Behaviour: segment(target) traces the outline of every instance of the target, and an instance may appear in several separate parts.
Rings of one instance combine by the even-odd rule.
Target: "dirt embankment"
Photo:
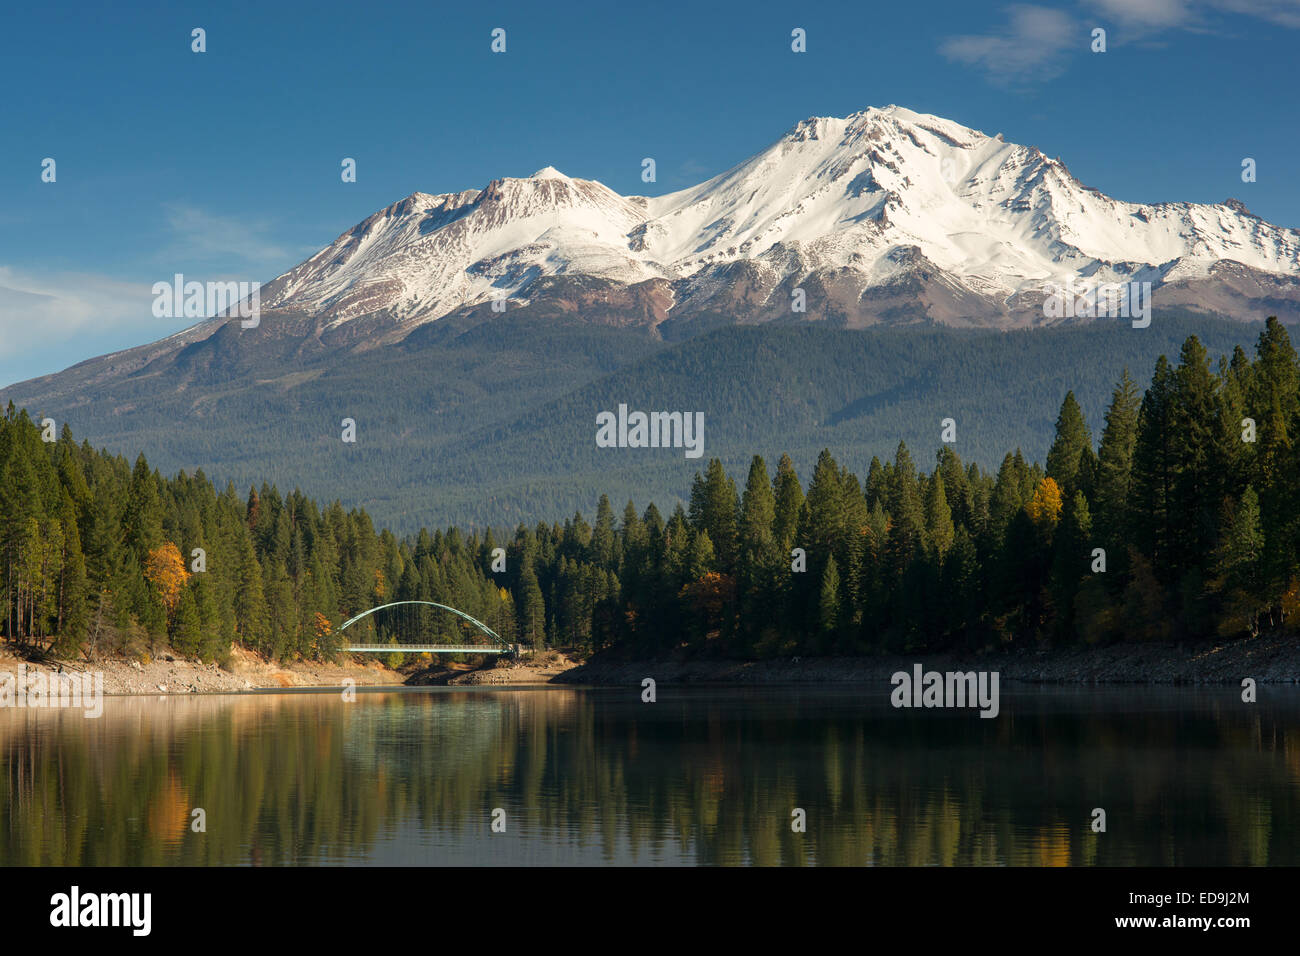
[[[1227,684],[1240,685],[1243,678],[1252,678],[1258,683],[1294,683],[1300,681],[1300,635],[1285,637],[1265,637],[1201,646],[1157,644],[1004,652],[967,656],[917,654],[904,657],[841,658],[789,658],[761,661],[688,661],[626,662],[602,656],[554,676],[554,683],[613,685],[637,684],[648,676],[660,683],[711,683],[862,682],[887,681],[896,671],[910,671],[919,662],[928,671],[998,671],[1001,680],[1031,683],[1064,683]]]
[[[998,671],[1002,680],[1028,683],[1143,684],[1238,684],[1247,676],[1261,683],[1300,683],[1300,636],[1274,636],[1199,646],[1157,644],[1000,652],[968,656],[916,654],[903,657],[788,658],[760,661],[683,660],[623,661],[604,654],[582,663],[554,651],[513,661],[499,658],[476,664],[428,662],[393,671],[374,660],[356,657],[334,664],[303,662],[283,666],[236,647],[226,668],[165,656],[147,663],[121,660],[51,664],[25,663],[27,670],[103,672],[105,693],[146,695],[231,692],[296,687],[338,687],[350,678],[360,686],[489,686],[551,684],[612,686],[637,685],[647,676],[661,683],[807,683],[888,681],[892,674],[922,664],[927,671]],[[0,672],[17,673],[21,659],[0,648]]]
[[[340,686],[347,678],[359,685],[401,685],[406,675],[385,667],[377,661],[344,661],[336,665],[310,662],[280,665],[236,646],[226,667],[182,659],[169,654],[146,662],[125,660],[79,661],[40,663],[26,661],[0,648],[0,673],[18,673],[21,664],[29,674],[39,670],[51,674],[59,671],[103,673],[105,694],[145,695],[201,693],[225,693],[265,688]]]
[[[560,682],[560,677],[580,665],[576,661],[558,652],[551,651],[534,656],[526,655],[517,660],[497,658],[481,666],[461,664],[437,664],[412,674],[406,682],[412,685],[439,685],[454,686],[539,684]]]

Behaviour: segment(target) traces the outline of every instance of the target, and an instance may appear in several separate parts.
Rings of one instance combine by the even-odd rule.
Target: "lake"
[[[659,687],[656,703],[642,703],[640,688],[420,688],[358,693],[351,703],[336,691],[106,699],[98,720],[70,710],[0,710],[0,864],[114,865],[467,864],[1053,865],[1300,865],[1300,690],[1261,685],[1258,704],[1242,704],[1238,688],[1002,688],[1000,714],[984,720],[974,710],[894,710],[884,686]],[[1093,832],[1093,808],[1105,810],[1106,832]],[[801,809],[805,832],[793,831]]]

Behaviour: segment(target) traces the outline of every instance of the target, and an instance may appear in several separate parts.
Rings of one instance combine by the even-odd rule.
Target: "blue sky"
[[[799,119],[897,103],[1059,155],[1080,180],[1118,198],[1135,201],[1240,199],[1267,220],[1300,228],[1300,0],[1083,0],[1058,4],[801,2],[631,3],[263,3],[12,4],[0,42],[0,296],[0,385],[57,370],[97,354],[161,338],[193,321],[153,318],[149,286],[180,271],[189,279],[268,280],[310,255],[374,211],[411,193],[480,188],[498,175],[524,176],[547,164],[627,193],[663,193],[706,179],[765,147]],[[357,183],[343,184],[339,176],[342,157],[357,159]],[[789,35],[796,26],[807,31],[807,53],[792,54]],[[655,156],[659,182],[642,184],[640,161]],[[1089,50],[1093,28],[1107,30],[1107,53]],[[489,51],[494,27],[506,29],[506,54]],[[1257,160],[1258,181],[1241,182],[1242,158]],[[190,52],[194,27],[206,29],[207,52]],[[57,162],[57,182],[40,182],[45,157]]]

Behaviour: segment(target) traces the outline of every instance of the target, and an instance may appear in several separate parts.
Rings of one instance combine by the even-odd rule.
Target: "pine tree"
[[[1256,635],[1259,631],[1259,613],[1268,603],[1263,590],[1265,541],[1259,500],[1253,486],[1247,486],[1239,502],[1230,505],[1224,521],[1225,532],[1215,554],[1215,588],[1222,593],[1225,611],[1218,630],[1226,636],[1243,631]]]
[[[1180,354],[1180,364],[1176,370],[1169,418],[1171,475],[1169,511],[1178,518],[1170,524],[1169,559],[1172,579],[1178,580],[1193,571],[1203,575],[1212,555],[1217,537],[1226,466],[1224,448],[1227,437],[1223,433],[1218,379],[1211,371],[1207,353],[1196,336],[1188,336]]]
[[[955,532],[951,511],[948,503],[942,471],[937,468],[927,484],[925,507],[926,535],[930,546],[937,558],[937,562],[940,566],[954,543]]]
[[[614,518],[610,501],[607,495],[602,494],[598,504],[595,524],[590,543],[591,559],[603,568],[613,564],[615,540]]]
[[[1174,374],[1163,354],[1157,361],[1151,383],[1145,393],[1140,407],[1131,478],[1131,524],[1135,546],[1148,560],[1148,568],[1167,568],[1173,521],[1170,505],[1172,500],[1173,466],[1170,445],[1171,440],[1170,419],[1174,397]]]
[[[1055,480],[1064,493],[1068,494],[1077,489],[1081,459],[1091,450],[1091,437],[1081,409],[1072,391],[1067,391],[1059,412],[1055,430],[1055,437],[1046,459],[1046,473]]]
[[[841,612],[840,595],[841,583],[837,564],[832,554],[827,561],[822,572],[819,594],[817,623],[820,633],[828,635],[834,633],[838,626]]]
[[[727,572],[734,570],[737,536],[737,517],[739,502],[735,483],[726,473],[720,460],[715,458],[710,461],[703,478],[697,475],[691,490],[689,516],[692,528],[707,531],[715,549],[720,570]]]
[[[995,544],[1000,544],[1012,520],[1023,505],[1020,483],[1021,478],[1017,471],[1015,461],[1012,454],[1008,453],[1003,459],[992,491],[990,503],[989,530]]]
[[[766,466],[762,458],[756,454],[752,459],[742,499],[739,526],[739,555],[737,565],[737,576],[744,633],[752,645],[772,606],[780,558],[773,532],[775,520],[775,499]]]
[[[1096,494],[1099,535],[1108,551],[1122,554],[1130,532],[1130,500],[1134,452],[1137,440],[1139,405],[1138,391],[1126,368],[1112,395],[1099,448]]]
[[[191,587],[199,620],[200,643],[195,652],[205,662],[221,660],[228,652],[233,635],[230,628],[217,608],[212,585],[206,574],[200,574],[192,579]]]
[[[943,568],[943,582],[946,598],[948,633],[970,640],[975,639],[980,619],[987,609],[985,598],[985,587],[977,545],[965,526],[959,526],[956,531],[953,544]]]
[[[60,498],[59,521],[62,550],[59,561],[61,572],[58,584],[58,611],[55,632],[54,652],[62,657],[71,657],[79,653],[86,638],[89,626],[88,584],[85,563],[73,500],[66,488],[62,488]]]
[[[897,587],[907,569],[925,548],[924,523],[924,512],[913,462],[905,444],[900,442],[896,453],[888,511],[892,519],[886,547],[886,572],[893,587]]]
[[[528,562],[522,571],[520,583],[520,594],[515,601],[520,613],[519,626],[521,637],[535,649],[539,649],[544,646],[545,634],[546,606],[537,577],[531,562]]]
[[[202,641],[202,621],[192,588],[187,587],[180,594],[171,624],[170,643],[174,650],[185,657],[195,657],[199,652]]]
[[[157,485],[142,453],[137,459],[131,476],[122,524],[126,542],[135,552],[138,561],[143,565],[150,551],[159,546],[163,539],[161,520],[162,512]]]
[[[804,501],[804,494],[790,457],[784,453],[779,461],[776,475],[774,479],[774,510],[773,536],[779,552],[783,555],[788,555],[793,546],[798,524],[799,515]]]
[[[885,470],[879,458],[874,454],[869,465],[864,493],[868,510],[873,509],[878,502],[883,507],[888,495],[888,487],[885,475]]]
[[[974,501],[971,483],[959,457],[950,446],[946,445],[937,454],[936,471],[941,474],[947,502],[954,524],[969,527],[974,523]]]
[[[1074,632],[1075,618],[1075,601],[1083,577],[1089,566],[1092,519],[1087,500],[1081,491],[1077,491],[1065,503],[1053,546],[1051,586],[1056,614],[1056,629],[1059,635],[1068,636]]]
[[[239,637],[247,646],[259,650],[265,650],[267,615],[262,573],[255,553],[250,535],[244,534],[240,536],[238,559],[237,586],[233,608],[236,628]]]
[[[808,549],[811,567],[820,570],[831,555],[842,552],[841,545],[844,539],[846,506],[845,501],[846,493],[840,469],[827,448],[819,455],[805,499],[807,520],[800,528],[799,537],[801,545]]]
[[[715,570],[716,555],[714,546],[707,531],[702,530],[689,536],[690,540],[689,549],[683,576],[686,582],[696,581]]]
[[[1300,428],[1300,362],[1286,330],[1275,317],[1269,317],[1257,346],[1257,358],[1247,390],[1247,407],[1257,423],[1257,438],[1253,455],[1254,463],[1246,479],[1257,488],[1265,539],[1261,583],[1271,603],[1279,599],[1282,592],[1300,571],[1300,514],[1294,504],[1300,495],[1300,445],[1296,441],[1296,430]]]

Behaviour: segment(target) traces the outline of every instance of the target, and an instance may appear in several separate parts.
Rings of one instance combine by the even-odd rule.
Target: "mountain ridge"
[[[612,407],[683,408],[707,414],[706,457],[790,451],[802,467],[826,444],[864,455],[891,453],[900,438],[928,443],[938,418],[956,414],[962,421],[961,453],[992,468],[1006,447],[1043,448],[1062,397],[1052,383],[1069,380],[1101,402],[1123,366],[1148,367],[1161,352],[1176,351],[1184,329],[1200,330],[1215,351],[1250,342],[1264,316],[1300,319],[1300,233],[1268,224],[1235,201],[1218,205],[1121,203],[1077,183],[1061,161],[949,121],[893,107],[796,123],[771,146],[704,183],[660,197],[629,197],[546,166],[530,177],[493,179],[484,189],[408,196],[366,217],[324,249],[261,288],[261,319],[249,328],[234,316],[215,316],[162,340],[81,362],[64,371],[0,389],[0,398],[72,426],[76,435],[171,470],[197,468],[239,482],[298,482],[399,523],[555,517],[580,505],[606,472],[637,496],[672,500],[690,463],[598,453],[593,442],[595,414]],[[1075,280],[1153,282],[1152,328],[1106,318],[1047,320],[1041,282]],[[358,445],[339,441],[344,418],[357,422]],[[805,294],[807,313],[791,311],[796,289]]]
[[[1235,263],[1242,276],[1231,299],[1270,298],[1288,320],[1300,318],[1300,231],[1269,224],[1235,199],[1212,205],[1181,202],[1133,203],[1117,200],[1079,182],[1059,159],[928,114],[891,106],[838,117],[813,117],[800,121],[767,148],[701,184],[657,197],[623,196],[598,181],[574,178],[548,166],[528,178],[500,177],[480,189],[441,194],[413,193],[375,213],[263,288],[263,309],[322,315],[328,328],[383,313],[402,330],[501,298],[525,306],[546,291],[539,278],[582,275],[630,286],[657,279],[668,285],[673,319],[729,310],[738,322],[772,321],[791,315],[791,292],[804,287],[810,319],[830,319],[851,327],[902,321],[1007,327],[1047,324],[1041,301],[1051,287],[1134,281],[1151,282],[1171,304],[1194,306],[1221,262]]]

